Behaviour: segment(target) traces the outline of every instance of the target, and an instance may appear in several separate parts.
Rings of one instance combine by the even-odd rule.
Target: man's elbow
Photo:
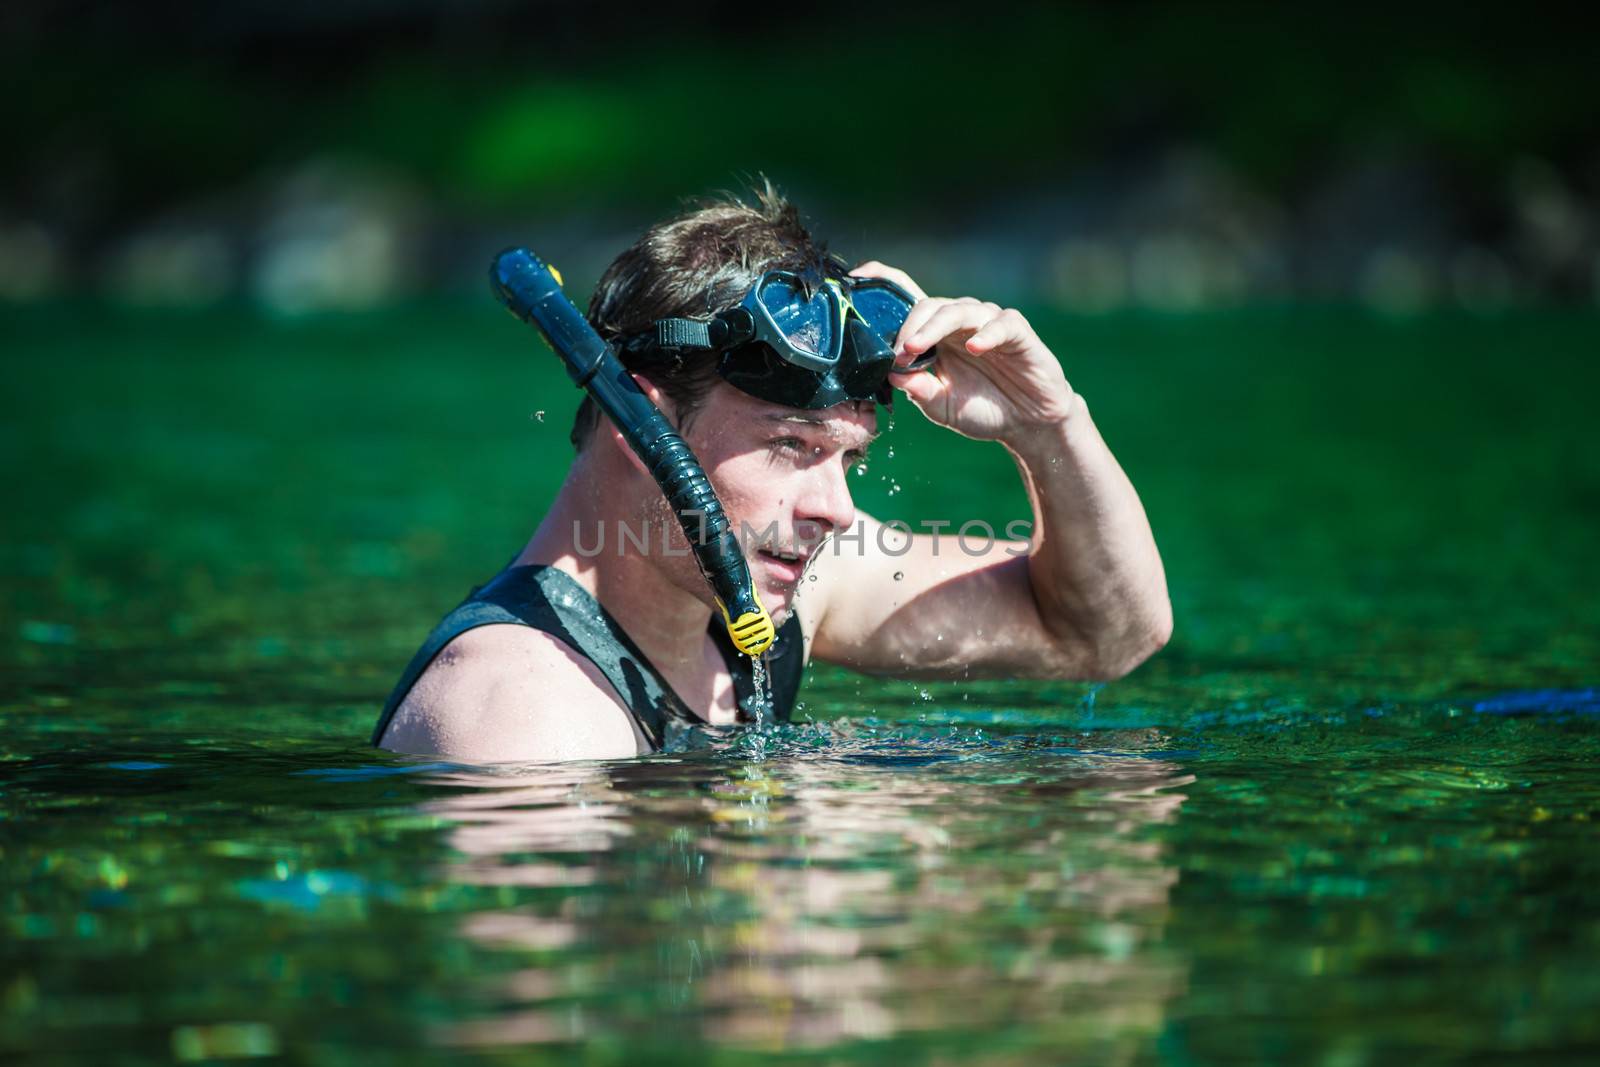
[[[1117,634],[1113,640],[1100,642],[1092,657],[1088,677],[1083,680],[1100,681],[1114,681],[1126,676],[1169,643],[1173,630],[1173,621],[1170,602],[1163,598],[1159,609],[1138,623]]]

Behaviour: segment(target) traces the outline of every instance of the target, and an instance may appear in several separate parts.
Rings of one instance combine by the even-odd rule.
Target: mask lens
[[[807,301],[796,286],[783,278],[770,278],[761,288],[758,298],[790,345],[799,351],[824,359],[829,359],[836,355],[836,343],[829,300],[824,290],[815,291]]]
[[[912,306],[903,295],[885,287],[874,285],[858,285],[851,294],[852,303],[857,311],[870,328],[887,342],[892,345]]]

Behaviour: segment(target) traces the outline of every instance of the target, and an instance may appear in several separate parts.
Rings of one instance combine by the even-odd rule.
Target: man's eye
[[[776,449],[799,451],[803,450],[804,445],[800,439],[791,437],[775,439],[771,445]]]

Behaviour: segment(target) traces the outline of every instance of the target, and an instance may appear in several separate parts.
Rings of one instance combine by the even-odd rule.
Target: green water
[[[3,316],[5,510],[0,520],[0,1055],[50,1063],[163,1062],[273,1055],[284,1062],[887,1063],[1586,1063],[1600,1053],[1600,610],[1593,549],[1600,508],[1600,447],[1592,428],[1600,318],[1558,313],[1388,321],[1328,310],[1080,321],[1034,315],[1143,495],[1167,563],[1178,623],[1172,646],[1130,678],[1111,684],[920,685],[812,669],[797,724],[629,763],[482,772],[402,759],[362,747],[379,702],[428,626],[521,546],[563,470],[573,393],[523,330],[484,304],[278,324],[241,313],[151,317],[83,305]],[[904,410],[858,482],[858,502],[880,517],[1006,520],[1026,515],[1009,463],[998,450],[948,438]]]

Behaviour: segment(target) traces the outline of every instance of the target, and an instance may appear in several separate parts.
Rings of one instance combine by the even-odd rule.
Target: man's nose
[[[818,539],[830,531],[853,528],[856,513],[847,478],[847,471],[841,463],[818,463],[809,473],[803,494],[797,498],[795,516],[797,525],[806,522],[823,528],[814,535]],[[810,532],[801,526],[802,537]]]

